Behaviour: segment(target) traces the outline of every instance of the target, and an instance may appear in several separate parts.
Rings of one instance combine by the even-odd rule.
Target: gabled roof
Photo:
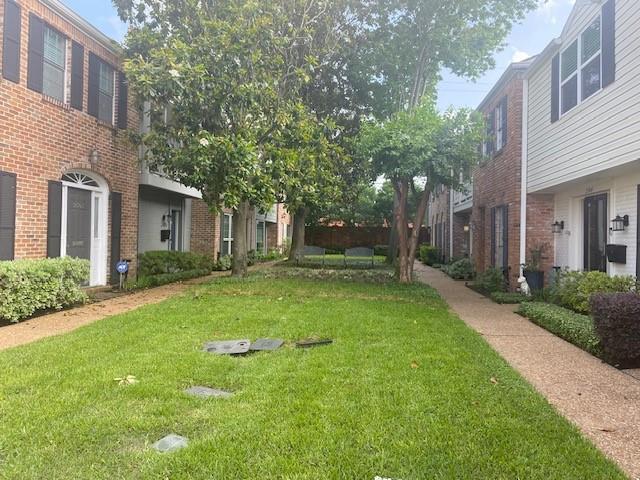
[[[533,56],[523,61],[511,63],[490,91],[484,98],[477,108],[478,111],[483,110],[490,102],[496,94],[511,78],[516,72],[526,72],[534,62],[537,56]]]
[[[562,39],[566,37],[569,28],[572,26],[575,19],[578,14],[583,8],[593,5],[599,5],[603,4],[605,0],[576,0],[575,4],[567,20],[564,25],[562,32],[560,36],[550,41],[541,54],[536,57],[535,61],[531,64],[529,69],[525,76],[530,76],[532,72],[536,70],[539,66],[558,52],[562,44]]]

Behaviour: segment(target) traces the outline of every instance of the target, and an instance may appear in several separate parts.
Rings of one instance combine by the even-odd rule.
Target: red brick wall
[[[192,203],[191,234],[191,251],[197,253],[211,255],[216,259],[219,249],[219,216],[212,213],[206,203],[202,200],[195,198]]]
[[[542,269],[545,273],[545,280],[548,281],[551,277],[550,273],[554,265],[554,251],[555,239],[552,230],[552,225],[554,221],[554,195],[530,194],[527,197],[527,251],[527,258],[530,258],[530,249],[539,247],[541,245],[546,246],[543,256]]]
[[[474,172],[474,205],[472,217],[473,233],[473,257],[476,270],[481,272],[492,266],[492,226],[491,209],[502,206],[508,206],[508,260],[510,289],[516,289],[520,268],[520,236],[522,132],[522,74],[516,73],[493,97],[482,113],[487,114],[497,107],[506,94],[508,99],[507,114],[507,144],[502,150],[483,162]],[[527,209],[528,220],[527,257],[530,247],[541,242],[549,242],[550,248],[548,255],[553,260],[553,237],[551,231],[553,212],[553,196],[530,196]]]
[[[390,227],[336,227],[312,226],[306,228],[305,239],[306,245],[318,246],[330,249],[340,249],[358,247],[374,247],[380,245],[388,245],[390,232]],[[428,243],[429,239],[427,228],[422,228],[420,234],[420,243]]]
[[[80,168],[98,173],[108,182],[110,191],[123,193],[121,245],[121,257],[135,259],[137,254],[138,157],[136,148],[128,141],[126,133],[99,122],[86,113],[88,88],[88,55],[91,51],[116,67],[120,64],[120,59],[100,44],[36,0],[19,0],[22,8],[21,43],[21,68],[19,85],[0,78],[0,169],[17,174],[16,258],[34,258],[46,256],[47,230],[47,196],[48,180],[59,180],[65,171]],[[85,46],[83,112],[48,101],[40,94],[27,89],[27,69],[29,18],[29,12],[34,12],[68,37]],[[129,98],[128,127],[133,130],[139,130],[139,118],[133,99]],[[100,159],[97,165],[89,163],[89,152],[97,148]],[[0,16],[4,11],[4,0],[0,0]],[[116,106],[118,93],[116,81]],[[135,272],[135,260],[131,270]],[[0,40],[0,60],[2,46]]]

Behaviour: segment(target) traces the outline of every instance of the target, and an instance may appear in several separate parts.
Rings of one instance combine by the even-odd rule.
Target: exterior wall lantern
[[[623,216],[617,215],[615,219],[612,220],[612,224],[611,231],[614,232],[621,232],[625,231],[625,228],[629,226],[629,216],[627,215]]]
[[[552,224],[552,232],[555,234],[561,234],[564,230],[565,226],[565,222],[563,221],[559,221],[561,222],[556,221],[556,222]]]
[[[92,165],[97,165],[100,161],[100,156],[98,150],[95,148],[90,150],[89,155],[89,160]]]

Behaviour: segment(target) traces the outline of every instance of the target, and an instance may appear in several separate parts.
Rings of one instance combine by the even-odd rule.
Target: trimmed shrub
[[[228,256],[223,256],[215,263],[214,268],[215,271],[226,271],[231,270],[232,266],[232,257],[227,255]]]
[[[634,290],[636,286],[636,281],[634,277],[628,276],[618,276],[610,277],[606,273],[593,271],[591,272],[563,272],[554,288],[554,302],[579,313],[590,314],[590,300],[592,295],[598,293],[621,293],[630,292]]]
[[[427,244],[421,244],[419,250],[419,258],[422,263],[426,265],[433,266],[440,263],[440,253],[438,248]]]
[[[474,286],[482,291],[487,293],[500,292],[506,292],[506,286],[503,272],[495,268],[490,268],[478,274],[474,283]]]
[[[473,265],[470,259],[466,258],[462,258],[448,265],[442,267],[442,271],[454,279],[459,280],[468,280],[473,278],[474,272]]]
[[[611,294],[594,294],[591,299],[591,307],[596,331],[601,341],[605,360],[614,365],[624,368],[640,368],[640,296],[634,293],[615,293]]]
[[[537,302],[528,302],[521,304],[517,313],[529,319],[534,323],[540,326],[571,343],[596,356],[602,356],[602,348],[600,339],[596,332],[593,320],[589,316],[576,313],[568,309],[555,305]]]
[[[167,284],[191,279],[206,276],[210,274],[210,270],[199,270],[192,270],[179,272],[162,274],[143,277],[139,277],[136,281],[130,281],[126,283],[125,288],[127,290],[132,290],[156,287]]]
[[[493,301],[499,304],[517,304],[534,301],[531,298],[521,294],[522,293],[497,292],[492,292],[490,296]]]
[[[58,310],[71,305],[85,302],[87,297],[80,285],[89,279],[90,268],[88,260],[64,258],[6,261],[0,263],[0,319],[16,322],[29,317],[38,312],[53,309]]]
[[[197,254],[190,252],[162,251],[150,251],[139,255],[138,276],[143,277],[196,270],[208,270],[210,273],[214,268],[215,262],[211,256]]]

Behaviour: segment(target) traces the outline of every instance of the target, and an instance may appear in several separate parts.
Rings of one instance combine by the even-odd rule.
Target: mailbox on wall
[[[623,264],[627,263],[627,245],[618,245],[610,244],[606,246],[606,250],[607,260],[612,263]]]

